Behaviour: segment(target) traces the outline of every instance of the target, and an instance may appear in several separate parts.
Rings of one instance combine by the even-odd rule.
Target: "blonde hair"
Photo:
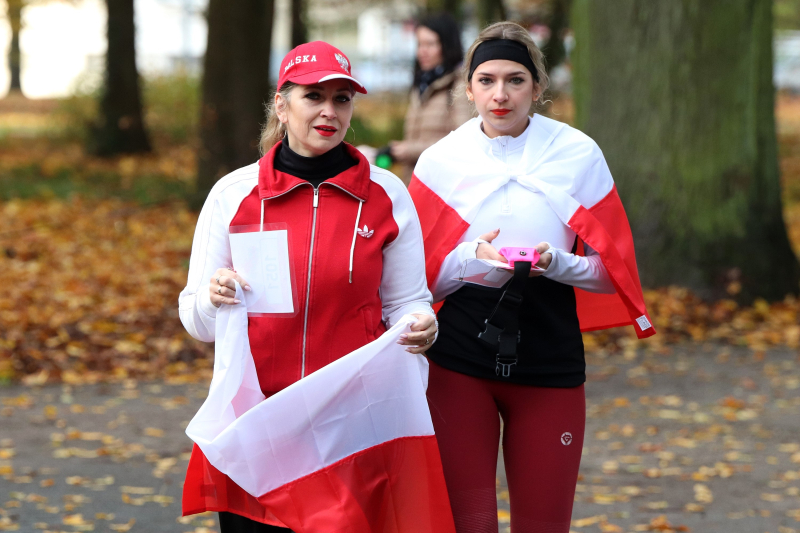
[[[265,106],[267,121],[262,129],[260,137],[259,146],[260,152],[263,157],[274,145],[281,141],[286,132],[286,125],[281,122],[277,115],[277,105],[273,96],[272,102]],[[286,82],[277,92],[282,98],[285,106],[290,100],[290,95],[296,84],[292,82]]]
[[[499,39],[513,40],[524,45],[528,50],[531,59],[536,69],[539,81],[533,80],[538,88],[538,96],[534,104],[539,106],[545,102],[544,95],[550,85],[550,80],[545,68],[544,55],[535,43],[527,30],[518,24],[506,21],[493,24],[482,30],[475,41],[468,50],[461,71],[462,82],[458,90],[462,95],[471,82],[470,73],[470,66],[475,52],[479,45],[487,41]]]

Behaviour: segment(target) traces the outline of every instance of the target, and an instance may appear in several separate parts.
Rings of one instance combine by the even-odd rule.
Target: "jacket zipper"
[[[304,314],[303,341],[302,346],[301,379],[305,376],[306,350],[307,340],[308,313],[309,308],[312,267],[315,232],[318,205],[319,201],[319,187],[314,187],[313,209],[312,226],[309,254],[307,285],[306,300]]]
[[[503,187],[503,199],[501,207],[501,214],[511,214],[511,206],[509,202],[509,198],[508,189],[509,184],[507,182]],[[501,145],[501,149],[502,159],[504,163],[508,166],[507,159],[507,139],[498,139]]]
[[[307,336],[308,322],[308,314],[310,298],[310,290],[314,245],[316,224],[317,212],[319,201],[319,187],[314,187],[312,226],[309,254],[306,300],[305,304],[304,317],[301,363],[301,379],[305,376]],[[335,184],[329,183],[329,184],[358,199],[356,196]],[[304,184],[299,184],[280,194],[273,197],[281,196]]]

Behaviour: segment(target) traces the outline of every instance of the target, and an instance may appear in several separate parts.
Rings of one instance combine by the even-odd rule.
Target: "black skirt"
[[[219,520],[221,533],[291,533],[290,529],[264,524],[233,513],[225,512],[219,512]]]

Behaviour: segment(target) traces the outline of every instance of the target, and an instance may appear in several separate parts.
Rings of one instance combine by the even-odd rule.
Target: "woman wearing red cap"
[[[419,319],[403,342],[411,353],[423,353],[434,340],[436,328],[425,278],[422,236],[414,205],[401,181],[391,173],[373,166],[354,148],[342,141],[352,118],[354,93],[367,91],[351,74],[349,59],[339,50],[320,41],[301,45],[290,52],[282,61],[277,89],[261,139],[262,159],[221,178],[211,191],[200,214],[194,238],[187,285],[180,295],[180,318],[191,336],[206,342],[214,341],[216,313],[220,305],[237,305],[235,281],[250,291],[247,281],[234,271],[229,236],[232,227],[254,225],[262,227],[278,224],[288,227],[288,240],[296,297],[295,313],[290,316],[250,316],[248,330],[249,342],[262,392],[268,397],[320,368],[377,338],[403,315],[412,314]],[[219,511],[222,533],[285,530],[268,509],[213,467],[195,445],[188,468],[183,497],[183,514]]]

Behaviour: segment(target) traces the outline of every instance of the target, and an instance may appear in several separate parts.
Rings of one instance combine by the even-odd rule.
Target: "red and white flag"
[[[582,332],[632,324],[639,339],[654,335],[655,331],[646,311],[636,263],[632,236],[626,215],[604,157],[594,141],[576,129],[537,114],[532,117],[521,163],[511,169],[492,155],[491,148],[480,128],[481,118],[474,118],[425,151],[417,163],[409,189],[419,215],[425,244],[426,268],[429,286],[435,281],[445,257],[453,250],[469,227],[485,198],[513,179],[528,189],[542,193],[559,219],[576,233],[579,239],[578,253],[582,253],[584,242],[598,252],[616,290],[616,294],[598,294],[576,289],[577,308]]]
[[[214,373],[208,397],[185,431],[213,466],[258,501],[260,520],[287,527],[296,532],[389,533],[446,533],[455,532],[437,445],[426,398],[428,363],[425,357],[408,353],[396,341],[416,319],[407,315],[379,338],[266,399],[261,392],[247,338],[247,310],[243,304],[223,307],[217,314]],[[246,500],[227,503],[248,517]],[[239,285],[236,298],[245,301]]]

